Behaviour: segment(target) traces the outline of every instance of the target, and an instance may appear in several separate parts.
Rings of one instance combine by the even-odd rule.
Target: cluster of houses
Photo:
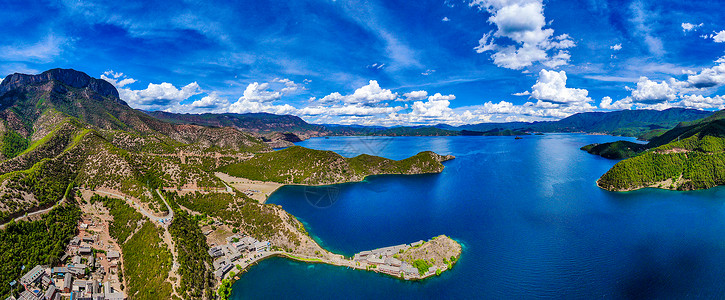
[[[423,244],[423,240],[410,244],[411,245],[405,244],[375,249],[367,251],[363,251],[354,255],[353,261],[366,263],[369,265],[374,266],[379,271],[390,275],[397,276],[404,274],[408,276],[415,276],[419,274],[418,269],[409,263],[401,261],[397,258],[398,254],[405,252],[409,248],[419,246]]]
[[[109,283],[100,284],[97,280],[87,280],[77,279],[77,276],[67,267],[50,268],[42,265],[37,265],[20,278],[20,283],[25,289],[17,298],[10,296],[5,300],[60,300],[61,298],[75,300],[125,300],[126,298],[124,293],[113,290]]]
[[[211,257],[214,259],[213,266],[215,270],[215,275],[217,278],[221,278],[233,268],[235,262],[242,258],[245,254],[252,253],[260,253],[269,250],[271,244],[267,241],[259,241],[249,236],[245,236],[234,235],[227,238],[227,244],[211,247],[208,251]]]
[[[117,268],[120,255],[119,251],[100,251],[94,250],[93,245],[101,246],[102,242],[95,236],[90,234],[89,226],[93,226],[94,221],[84,221],[79,224],[81,234],[71,239],[66,252],[60,259],[61,265],[54,267],[37,265],[23,275],[19,280],[24,289],[15,299],[12,295],[6,299],[41,300],[47,299],[96,300],[123,300],[127,297],[123,292],[114,290],[111,283],[105,276],[108,269]]]

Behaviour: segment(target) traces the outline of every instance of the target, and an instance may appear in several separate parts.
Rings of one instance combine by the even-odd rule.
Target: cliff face
[[[82,89],[87,88],[105,97],[110,97],[119,98],[118,92],[114,86],[107,81],[93,78],[86,74],[72,69],[51,69],[40,74],[34,75],[30,75],[17,73],[9,75],[0,83],[0,95],[14,89],[43,84],[50,82],[54,80],[72,87]]]

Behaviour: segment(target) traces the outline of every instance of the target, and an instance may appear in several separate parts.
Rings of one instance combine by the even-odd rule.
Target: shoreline
[[[373,272],[384,275],[404,281],[421,281],[435,276],[439,276],[443,273],[449,271],[457,263],[461,256],[463,251],[463,245],[459,242],[444,235],[430,238],[427,242],[419,241],[414,243],[395,246],[385,247],[357,253],[353,258],[347,258],[342,255],[333,253],[332,258],[318,257],[314,257],[282,251],[266,251],[256,255],[249,262],[233,263],[235,267],[218,279],[218,283],[224,280],[231,280],[231,284],[238,280],[253,266],[264,260],[275,257],[283,258],[304,263],[319,264],[323,264],[357,270]],[[431,264],[428,270],[424,274],[414,267],[414,273],[399,271],[395,274],[383,270],[384,263],[382,261],[378,264],[371,264],[364,259],[360,259],[361,255],[366,256],[373,251],[374,256],[385,251],[395,250],[389,253],[407,253],[407,250],[415,250],[420,249],[427,253],[426,245],[446,243],[454,248],[451,262],[447,266],[443,266]],[[415,260],[423,259],[426,261],[430,259],[420,257]]]

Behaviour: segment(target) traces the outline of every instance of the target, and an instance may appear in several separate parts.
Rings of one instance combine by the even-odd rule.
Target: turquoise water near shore
[[[617,162],[588,154],[578,148],[589,143],[615,141],[622,137],[575,134],[548,134],[515,140],[511,137],[342,137],[311,139],[297,144],[310,148],[336,151],[347,157],[365,153],[399,160],[426,150],[456,155],[441,174],[406,176],[372,176],[363,182],[322,187],[284,186],[271,196],[269,202],[280,205],[305,223],[309,232],[327,249],[348,255],[364,250],[425,239],[441,234],[448,235],[465,245],[459,264],[442,276],[421,282],[406,282],[373,273],[325,265],[294,262],[280,258],[266,260],[251,268],[234,286],[233,299],[266,298],[287,299],[372,298],[641,298],[723,297],[725,292],[725,189],[719,187],[703,191],[681,192],[648,189],[622,193],[608,192],[598,188],[594,181]]]

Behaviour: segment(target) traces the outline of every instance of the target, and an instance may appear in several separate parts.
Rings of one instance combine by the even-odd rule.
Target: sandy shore
[[[227,174],[216,171],[215,175],[230,186],[244,193],[251,198],[256,200],[261,203],[265,203],[268,197],[276,190],[284,184],[273,182],[257,181],[244,178],[231,176]]]

